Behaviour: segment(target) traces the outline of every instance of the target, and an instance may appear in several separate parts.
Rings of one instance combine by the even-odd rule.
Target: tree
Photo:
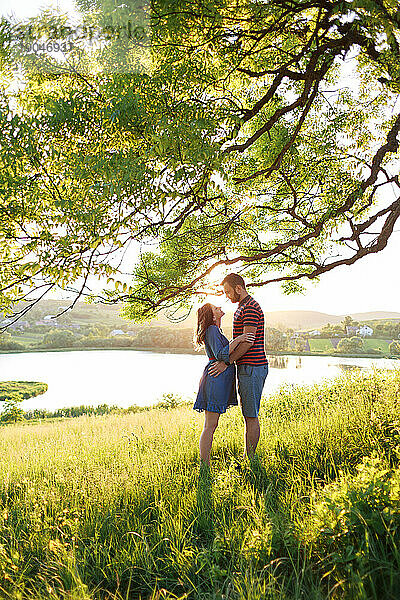
[[[3,405],[2,410],[0,414],[0,422],[5,423],[14,423],[20,420],[22,420],[24,412],[19,405],[23,398],[17,393],[12,393],[3,401]]]
[[[323,327],[321,331],[322,335],[328,337],[330,337],[336,334],[338,334],[342,335],[343,333],[343,324],[331,324],[329,323]]]
[[[109,335],[110,333],[110,327],[100,323],[95,323],[97,324],[91,325],[87,328],[85,332],[87,336],[98,337],[105,337]]]
[[[3,404],[2,410],[0,414],[0,422],[5,423],[14,423],[22,419],[23,419],[24,412],[22,408],[20,408],[20,403],[22,400],[37,396],[46,392],[48,388],[47,384],[39,382],[11,381],[0,382],[0,400]]]
[[[347,317],[346,315],[341,323],[345,334],[347,333],[347,328],[350,327],[355,327],[356,325],[356,323],[351,316],[347,315]]]
[[[305,339],[300,337],[297,337],[294,342],[295,350],[300,353],[304,352],[306,350],[306,346],[307,344]]]
[[[288,334],[285,335],[277,328],[266,327],[265,332],[265,344],[267,350],[278,351],[282,351],[288,348]]]
[[[398,338],[400,333],[400,323],[391,321],[379,321],[374,327],[374,332],[376,335],[391,338]]]
[[[26,347],[22,344],[18,342],[12,340],[12,335],[8,332],[6,331],[2,334],[0,334],[0,349],[5,350],[20,350],[25,348]]]
[[[76,339],[72,331],[66,330],[61,330],[53,329],[44,335],[42,345],[46,347],[53,348],[68,348],[74,346]]]
[[[4,145],[0,155],[3,193],[0,244],[3,256],[0,272],[1,307],[9,312],[16,301],[26,301],[17,308],[18,317],[35,305],[36,299],[58,287],[73,287],[78,295],[89,294],[89,275],[108,279],[108,286],[98,298],[106,302],[127,301],[126,316],[138,319],[154,315],[159,309],[187,306],[210,289],[210,276],[232,268],[251,279],[252,288],[280,281],[286,293],[299,291],[302,280],[314,280],[343,264],[349,265],[385,247],[400,215],[399,180],[395,165],[400,121],[396,100],[400,88],[399,13],[394,0],[350,0],[344,3],[333,0],[259,0],[177,1],[154,0],[149,22],[151,43],[144,50],[152,68],[122,73],[112,68],[114,41],[104,53],[81,59],[86,68],[80,70],[47,58],[48,70],[33,71],[29,55],[14,51],[11,24],[3,19],[3,64],[24,68],[27,86],[17,93],[2,89],[0,100],[0,124]],[[133,242],[154,244],[143,250],[135,266],[129,265],[133,281],[122,280],[118,257]],[[109,10],[109,3],[81,1],[87,23],[97,24]],[[340,68],[351,56],[358,79],[357,89],[350,90]],[[112,9],[114,18],[127,18],[130,1]],[[46,13],[35,24],[49,27],[62,21]],[[100,71],[90,72],[90,65],[96,60]],[[73,66],[79,47],[69,55]],[[137,47],[129,58],[137,59]]]
[[[344,338],[340,340],[337,347],[337,351],[341,353],[355,353],[362,352],[363,348],[363,342],[361,338],[354,336],[350,338]]]
[[[393,341],[389,346],[389,351],[391,355],[400,355],[400,343],[395,341]]]

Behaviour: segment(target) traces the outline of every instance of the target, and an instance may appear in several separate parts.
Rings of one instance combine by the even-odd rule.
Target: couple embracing
[[[236,381],[236,368],[241,410],[245,421],[245,447],[248,458],[253,456],[260,437],[260,427],[258,417],[262,391],[268,372],[268,364],[264,347],[264,316],[261,307],[248,293],[243,278],[237,274],[228,274],[222,282],[225,294],[232,303],[238,303],[238,307],[234,315],[233,324],[233,338],[230,343],[221,330],[221,320],[224,313],[221,308],[208,303],[198,309],[198,318],[195,342],[199,345],[204,345],[209,361],[205,368],[200,382],[198,394],[193,408],[198,411],[205,411],[204,427],[200,439],[200,456],[202,463],[209,465],[213,437],[221,414],[226,412],[227,408],[238,405]]]

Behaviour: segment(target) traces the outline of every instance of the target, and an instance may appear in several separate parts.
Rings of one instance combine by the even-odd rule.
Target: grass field
[[[381,350],[385,354],[389,355],[389,344],[386,340],[366,338],[363,341],[363,349],[367,351],[372,349],[373,350]],[[310,338],[309,340],[310,350],[313,352],[333,352],[333,347],[330,339],[314,339]]]
[[[260,416],[262,431],[257,461],[241,463],[243,425],[239,408],[230,409],[215,432],[212,471],[199,470],[197,448],[203,417],[187,407],[166,411],[156,410],[125,416],[83,417],[57,422],[3,427],[0,442],[0,597],[14,599],[176,599],[237,600],[398,599],[400,592],[400,409],[399,400],[400,372],[377,372],[369,377],[354,371],[333,383],[284,390],[263,404]],[[234,466],[242,463],[241,473]]]
[[[314,352],[316,352],[333,351],[333,347],[330,339],[309,339],[310,350]]]
[[[373,348],[371,349],[380,350],[385,354],[389,354],[389,344],[387,341],[379,339],[364,339],[363,342],[363,348],[367,350]]]
[[[28,347],[32,344],[37,344],[41,342],[43,338],[43,333],[33,333],[25,332],[21,335],[13,335],[11,339],[13,341],[23,344]]]

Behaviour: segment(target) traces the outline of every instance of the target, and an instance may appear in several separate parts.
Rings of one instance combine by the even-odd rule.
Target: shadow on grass
[[[279,474],[277,475],[267,470],[258,454],[255,454],[254,456],[248,459],[246,467],[243,471],[245,478],[248,482],[251,485],[260,492],[269,492],[273,494],[276,490],[280,482]]]
[[[196,498],[197,503],[196,507],[197,519],[194,528],[194,533],[198,536],[199,540],[207,545],[212,542],[215,536],[214,507],[212,489],[212,474],[209,466],[202,462],[199,471]]]

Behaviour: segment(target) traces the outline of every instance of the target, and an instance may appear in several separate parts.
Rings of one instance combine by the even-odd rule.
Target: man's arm
[[[229,360],[231,364],[241,357],[252,347],[254,343],[247,342],[243,342],[237,346],[229,356]],[[244,334],[256,334],[257,327],[248,325],[244,325]]]
[[[253,343],[247,342],[241,342],[229,355],[229,361],[231,364],[235,361],[240,358],[252,347]],[[212,364],[208,370],[208,374],[212,376],[216,377],[228,367],[223,361],[217,361]],[[257,329],[255,326],[245,325],[243,334],[250,333],[255,334]]]

